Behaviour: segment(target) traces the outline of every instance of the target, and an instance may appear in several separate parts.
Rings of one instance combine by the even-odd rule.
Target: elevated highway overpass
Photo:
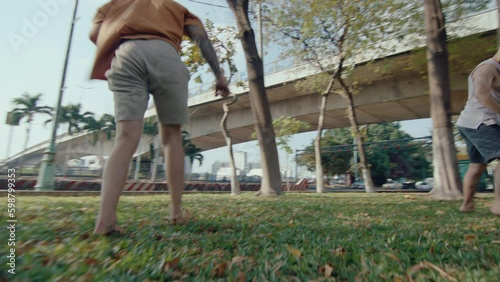
[[[376,54],[368,50],[359,54],[350,64],[355,64],[354,76],[360,81],[358,91],[354,98],[355,110],[360,124],[365,124],[406,120],[430,117],[430,105],[427,78],[423,72],[425,68],[425,56],[414,55],[413,49],[426,46],[423,38],[402,40],[392,39],[382,44],[388,47],[386,51]],[[285,65],[270,72],[266,71],[265,81],[272,117],[288,116],[309,122],[312,130],[316,127],[321,96],[314,90],[297,90],[296,83],[308,77],[317,75],[322,72],[308,64],[288,65],[284,60],[266,65],[271,67],[281,63]],[[226,146],[219,127],[222,114],[222,105],[226,100],[214,96],[212,85],[208,84],[191,90],[189,101],[190,121],[184,128],[190,133],[191,141],[199,147],[205,150]],[[467,44],[469,36],[476,36],[481,46],[491,46],[495,44],[498,25],[497,10],[491,10],[466,18],[454,24],[459,33],[458,42],[465,48],[476,48]],[[248,88],[232,86],[231,90],[239,99],[232,107],[228,122],[228,127],[235,143],[250,141],[254,123],[249,103]],[[65,152],[71,152],[71,159],[82,155],[97,154],[108,155],[113,145],[112,140],[97,143],[92,145],[86,133],[72,136],[64,135],[58,136],[56,162],[60,162]],[[452,114],[458,114],[464,106],[467,96],[467,76],[471,69],[460,69],[450,73],[452,97]],[[346,103],[339,95],[331,94],[328,99],[328,103],[325,120],[325,128],[337,128],[350,126],[346,114]],[[16,163],[22,156],[26,163],[36,164],[40,162],[44,151],[49,141],[30,147],[26,152],[19,153],[8,159],[6,163]],[[150,137],[144,135],[137,153],[143,154],[149,151]],[[492,54],[487,50],[473,49],[477,57],[486,58]],[[419,58],[418,66],[409,69],[409,62]],[[155,116],[154,108],[149,108],[145,116]],[[455,58],[455,63],[468,58]]]

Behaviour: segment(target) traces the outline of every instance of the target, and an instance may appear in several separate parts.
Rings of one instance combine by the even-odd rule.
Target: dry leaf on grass
[[[226,270],[228,266],[227,262],[224,262],[216,266],[212,272],[212,276],[217,277],[222,277],[225,273]]]
[[[235,264],[236,264],[241,267],[243,262],[244,261],[250,258],[251,257],[245,256],[234,256],[230,264],[230,267],[234,265]]]
[[[477,237],[476,235],[472,234],[467,234],[463,236],[465,237],[464,238],[467,243],[470,243],[474,241]]]
[[[287,249],[294,257],[299,258],[301,256],[302,252],[298,249],[296,249],[292,247],[287,244],[286,247]]]
[[[166,260],[163,265],[163,269],[166,273],[167,272],[176,268],[178,265],[180,261],[179,257],[175,257],[174,259],[167,261]]]
[[[331,277],[334,269],[332,265],[330,264],[325,264],[324,269],[325,269],[324,273],[325,277]]]
[[[98,265],[99,263],[99,261],[93,258],[87,258],[85,261],[86,264],[90,266],[94,265]]]
[[[410,195],[404,195],[404,198],[407,199],[416,199],[416,196]]]
[[[435,215],[445,215],[446,213],[446,212],[439,210],[438,209],[435,213]]]
[[[441,268],[427,261],[424,261],[410,268],[409,272],[407,273],[407,277],[410,282],[415,282],[412,278],[413,274],[414,274],[419,271],[425,269],[432,269],[436,271],[445,279],[449,281],[457,281],[456,279]]]
[[[245,273],[240,271],[241,272],[238,272],[237,276],[237,280],[235,281],[240,282],[246,282],[246,278]]]
[[[398,276],[395,276],[394,278],[394,282],[404,282],[405,281],[402,277]]]
[[[346,251],[344,247],[342,246],[340,246],[334,250],[332,250],[332,253],[335,255],[340,256],[344,256],[346,255]]]
[[[338,213],[336,217],[339,218],[348,218],[342,214],[344,213]]]
[[[399,258],[396,254],[392,253],[383,252],[383,255],[391,258],[400,264],[401,264],[401,262]]]
[[[180,271],[176,270],[172,272],[171,275],[174,279],[180,279],[181,282],[182,280],[183,279],[184,279],[188,277],[190,277]],[[178,281],[180,280],[175,280]]]

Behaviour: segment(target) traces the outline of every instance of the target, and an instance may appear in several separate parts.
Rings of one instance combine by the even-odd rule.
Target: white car
[[[418,189],[431,190],[433,187],[433,178],[427,178],[427,179],[423,181],[419,181],[415,183],[415,187]]]
[[[382,188],[387,189],[402,189],[403,186],[402,183],[396,182],[389,178],[386,183],[382,185]]]
[[[350,187],[352,188],[363,189],[365,188],[365,185],[363,180],[356,180],[356,181],[352,183]]]

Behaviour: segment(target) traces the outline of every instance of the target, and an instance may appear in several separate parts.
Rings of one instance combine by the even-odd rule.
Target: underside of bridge
[[[359,82],[354,97],[355,112],[360,125],[367,124],[417,119],[430,117],[430,104],[425,50],[403,53],[356,67],[350,80]],[[450,43],[450,63],[451,115],[458,115],[467,101],[467,76],[474,66],[480,61],[492,56],[495,51],[496,39],[494,31]],[[311,124],[310,130],[317,128],[321,98],[320,91],[299,89],[295,80],[286,84],[270,85],[267,89],[267,94],[273,117],[290,116]],[[222,113],[222,100],[210,102],[191,107],[191,122],[186,128],[191,134],[193,143],[206,150],[225,146],[224,139],[218,126]],[[238,94],[238,102],[232,106],[228,122],[231,135],[235,144],[252,140],[251,136],[254,131],[253,118],[251,112],[248,93]],[[346,102],[337,94],[333,93],[329,95],[325,120],[325,128],[329,129],[346,127],[350,125],[347,116]]]

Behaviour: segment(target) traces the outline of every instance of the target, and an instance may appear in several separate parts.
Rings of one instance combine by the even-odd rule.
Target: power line
[[[231,9],[229,7],[215,4],[208,3],[194,0],[188,0],[188,1],[200,4],[216,7],[223,8]]]

